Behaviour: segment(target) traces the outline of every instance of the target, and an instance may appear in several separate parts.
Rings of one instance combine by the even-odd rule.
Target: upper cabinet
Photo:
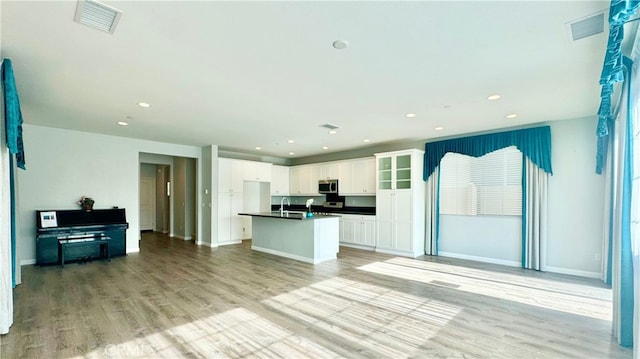
[[[421,161],[420,155],[412,152],[401,152],[389,154],[380,154],[377,158],[378,163],[377,172],[377,190],[392,190],[411,189],[419,179],[422,174],[418,169],[419,165],[416,165],[416,161]]]
[[[318,195],[318,182],[320,178],[320,167],[317,165],[304,165],[300,166],[295,166],[290,168],[290,195]]]
[[[319,173],[318,180],[323,179],[339,179],[341,175],[339,163],[335,162],[326,162],[328,163],[323,163],[319,165]]]
[[[352,189],[350,193],[353,195],[376,195],[376,179],[375,175],[376,171],[376,164],[374,158],[367,158],[365,159],[361,159],[352,162]]]
[[[341,195],[360,196],[372,196],[376,194],[376,185],[375,175],[376,171],[374,158],[364,158],[338,162],[339,172],[339,192]]]
[[[290,182],[289,186],[291,195],[318,195],[318,181],[325,179],[338,179],[338,191],[340,195],[359,196],[365,195],[372,196],[376,194],[376,180],[375,157],[349,160],[294,166],[290,167],[290,172],[289,174]]]
[[[243,192],[244,170],[243,161],[239,161],[225,158],[218,158],[218,170],[219,192],[228,193],[239,193]]]
[[[289,195],[290,191],[290,168],[286,166],[273,165],[271,168],[271,195],[278,196],[285,196]]]
[[[250,161],[243,161],[243,179],[246,181],[271,182],[272,176],[272,164],[270,163]]]

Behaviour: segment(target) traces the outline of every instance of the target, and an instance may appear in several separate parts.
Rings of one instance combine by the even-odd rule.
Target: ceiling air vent
[[[570,40],[575,41],[604,32],[605,13],[606,12],[602,11],[601,12],[569,22],[566,25]]]
[[[113,34],[122,14],[122,11],[101,3],[94,0],[79,0],[78,3],[75,16],[75,21],[81,24],[106,32]]]
[[[339,126],[337,126],[330,124],[324,124],[319,126],[330,130],[334,130],[339,128]]]

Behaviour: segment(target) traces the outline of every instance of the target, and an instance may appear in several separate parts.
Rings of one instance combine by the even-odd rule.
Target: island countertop
[[[238,215],[242,215],[256,217],[276,218],[298,220],[310,220],[330,218],[338,218],[341,216],[331,215],[317,214],[313,214],[313,217],[307,217],[305,213],[284,211],[282,214],[280,211],[273,211],[271,212],[264,212],[242,213],[238,213]]]
[[[306,217],[306,213],[299,213],[286,212],[282,214],[278,211],[270,212],[240,213],[240,215],[251,216],[252,235],[250,247],[254,250],[315,264],[325,261],[336,259],[339,248],[339,216],[314,214],[314,217]]]

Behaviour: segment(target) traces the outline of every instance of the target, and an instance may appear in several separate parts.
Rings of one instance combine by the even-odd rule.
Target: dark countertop
[[[332,208],[327,208],[320,205],[312,205],[311,208],[312,212],[316,213],[327,213],[344,214],[367,215],[376,215],[376,207],[354,207]],[[285,210],[296,211],[305,211],[306,213],[307,208],[303,205],[290,205],[292,206],[284,205]],[[272,211],[279,211],[280,205],[276,204],[272,204],[271,207]]]
[[[243,213],[238,213],[238,215],[242,215],[258,217],[275,218],[287,219],[298,220],[309,220],[329,218],[338,218],[338,216],[318,214],[314,214],[313,217],[307,217],[305,213],[294,212],[290,212],[286,211],[282,214],[278,211],[274,211],[270,212],[265,212]]]

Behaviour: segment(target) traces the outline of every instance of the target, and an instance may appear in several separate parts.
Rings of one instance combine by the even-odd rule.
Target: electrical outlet
[[[594,260],[596,261],[600,261],[601,259],[601,254],[599,253],[595,253],[594,256]]]

